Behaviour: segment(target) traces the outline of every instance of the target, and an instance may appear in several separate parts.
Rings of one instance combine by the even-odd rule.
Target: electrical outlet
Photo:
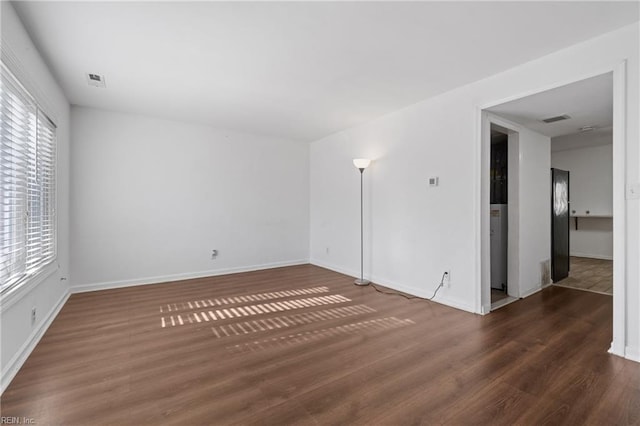
[[[329,255],[330,253],[330,248],[328,247],[325,248],[326,255]]]
[[[214,260],[216,259],[218,254],[218,250],[216,249],[212,249],[211,255],[211,259]]]
[[[444,271],[444,276],[443,280],[444,286],[449,287],[451,286],[451,270],[448,270]]]
[[[33,326],[36,322],[37,316],[37,312],[36,307],[33,307],[31,311],[31,325]]]

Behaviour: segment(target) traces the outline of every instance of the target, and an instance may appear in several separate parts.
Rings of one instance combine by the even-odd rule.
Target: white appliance
[[[503,290],[507,288],[507,263],[508,255],[507,251],[508,239],[508,213],[507,204],[490,204],[490,242],[491,288]]]

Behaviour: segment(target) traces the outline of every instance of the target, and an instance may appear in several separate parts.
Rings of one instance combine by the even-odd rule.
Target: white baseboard
[[[103,290],[119,288],[142,285],[149,285],[184,280],[245,272],[249,272],[268,269],[306,264],[310,263],[308,259],[300,259],[288,261],[278,262],[256,265],[196,272],[197,273],[186,273],[161,276],[149,277],[126,280],[96,283],[89,284],[75,285],[71,287],[71,293],[79,293]]]
[[[607,260],[613,260],[613,256],[605,255],[592,254],[582,253],[570,253],[570,256],[575,257],[580,257],[596,259]]]
[[[32,333],[8,363],[5,368],[1,373],[0,382],[0,395],[4,392],[22,366],[36,346],[62,308],[70,296],[71,292],[67,289],[44,319]]]
[[[433,297],[433,294],[437,285],[432,289],[423,289],[405,286],[383,279],[374,279],[373,281],[383,286],[405,293],[425,298]],[[441,288],[432,301],[471,313],[475,313],[474,306],[454,298],[449,297],[446,293],[446,288]]]
[[[640,363],[640,348],[636,347],[626,346],[625,349],[625,353],[624,357],[627,359]]]
[[[336,272],[355,278],[360,276],[360,271],[357,271],[346,268],[325,262],[320,260],[314,259],[310,259],[310,264],[317,266]],[[364,279],[370,279],[372,278],[365,275]]]
[[[626,346],[622,347],[622,345],[614,345],[613,341],[612,344],[608,352],[613,355],[614,355],[633,361],[640,363],[640,348],[636,347]]]
[[[536,287],[532,289],[528,290],[520,295],[519,297],[521,298],[525,298],[530,296],[541,291],[544,288],[548,286],[547,284],[545,287]]]
[[[477,312],[481,315],[486,315],[490,313],[491,311],[491,303],[483,305],[482,304],[480,312]]]
[[[363,278],[369,279],[373,282],[382,286],[408,294],[424,298],[431,298],[435,289],[423,289],[405,286],[379,276],[374,275],[370,277],[366,276]],[[449,297],[442,291],[446,289],[441,289],[433,300],[435,302],[468,312],[472,313],[476,313],[473,304],[469,304],[459,300]],[[346,268],[329,264],[325,262],[315,259],[311,259],[310,263],[314,265],[353,277],[359,276],[359,272],[352,271]]]

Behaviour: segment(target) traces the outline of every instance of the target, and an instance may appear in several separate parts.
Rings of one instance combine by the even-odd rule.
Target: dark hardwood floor
[[[640,424],[640,364],[606,354],[611,340],[612,299],[608,296],[552,286],[526,299],[511,304],[483,317],[427,301],[380,294],[370,287],[353,286],[351,278],[318,267],[301,266],[202,279],[73,295],[1,398],[2,416],[28,417],[43,425],[144,424],[317,424],[405,425],[412,424],[568,424]]]

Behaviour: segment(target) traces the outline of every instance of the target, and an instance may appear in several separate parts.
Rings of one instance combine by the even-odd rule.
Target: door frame
[[[490,308],[489,209],[487,192],[489,188],[488,151],[490,147],[490,127],[487,109],[511,101],[529,96],[603,74],[613,73],[613,165],[613,235],[613,336],[609,353],[625,357],[626,353],[627,314],[626,269],[626,162],[625,156],[626,150],[626,75],[627,61],[625,60],[612,66],[599,69],[565,80],[476,106],[476,143],[474,147],[476,185],[475,196],[475,240],[476,254],[475,265],[477,280],[475,295],[475,311],[480,314],[489,314]],[[487,305],[487,293],[489,298]]]
[[[519,142],[520,126],[494,114],[485,111],[483,132],[489,142],[485,147],[483,164],[485,168],[483,178],[483,204],[486,208],[483,218],[483,235],[487,235],[483,248],[485,257],[484,261],[490,266],[485,270],[486,276],[482,277],[489,285],[483,285],[481,297],[484,313],[488,313],[491,309],[491,285],[490,264],[491,260],[490,241],[490,176],[491,126],[495,125],[508,135],[508,202],[507,227],[508,231],[507,244],[508,249],[507,256],[507,295],[516,298],[521,297],[520,284],[520,257],[519,234],[520,227],[519,216],[519,180],[520,167]]]

